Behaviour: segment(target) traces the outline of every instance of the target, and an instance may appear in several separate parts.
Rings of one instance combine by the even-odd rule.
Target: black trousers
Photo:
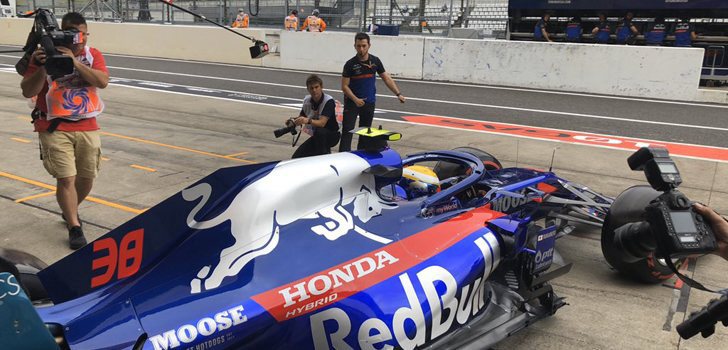
[[[354,136],[350,133],[354,128],[356,121],[358,115],[359,118],[359,128],[372,126],[375,104],[366,103],[361,107],[356,106],[354,102],[345,98],[343,117],[341,140],[339,147],[339,152],[346,152],[351,150],[352,136]],[[357,149],[362,149],[362,139],[359,138]]]
[[[314,130],[314,135],[301,144],[291,158],[299,158],[311,156],[322,155],[331,153],[331,147],[335,146],[339,141],[340,137],[340,133],[324,128],[315,127]]]

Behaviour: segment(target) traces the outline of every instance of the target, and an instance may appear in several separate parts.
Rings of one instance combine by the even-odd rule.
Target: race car
[[[563,262],[555,251],[556,240],[583,225],[602,226],[613,199],[540,169],[504,168],[494,156],[474,148],[425,152],[403,157],[384,145],[373,149],[220,169],[47,268],[27,254],[0,252],[0,278],[0,330],[0,349],[40,349],[38,343],[63,349],[415,349],[435,348],[484,349],[566,305],[548,282],[568,272],[572,266]],[[379,133],[392,141],[393,134]],[[27,293],[34,307],[22,297]]]

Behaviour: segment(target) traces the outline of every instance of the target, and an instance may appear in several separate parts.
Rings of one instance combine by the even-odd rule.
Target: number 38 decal
[[[138,229],[128,233],[123,237],[118,245],[114,238],[107,238],[93,242],[93,254],[106,254],[97,258],[92,261],[92,271],[103,270],[103,273],[91,279],[91,288],[95,288],[106,284],[112,280],[115,274],[117,280],[131,276],[138,272],[142,262],[144,229]]]

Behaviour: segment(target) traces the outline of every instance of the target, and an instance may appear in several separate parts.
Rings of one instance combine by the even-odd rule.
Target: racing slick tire
[[[485,170],[498,170],[503,168],[502,164],[499,161],[496,157],[482,150],[476,148],[470,147],[457,147],[452,150],[459,151],[469,153],[477,157],[482,161],[485,166]]]
[[[637,185],[629,188],[622,192],[614,201],[606,217],[602,228],[601,243],[602,253],[609,264],[621,274],[631,279],[645,283],[660,283],[672,277],[674,273],[662,262],[654,257],[654,253],[643,259],[636,262],[627,262],[622,258],[623,254],[616,246],[614,242],[615,230],[624,224],[642,221],[646,206],[661,193],[646,185]],[[678,266],[684,263],[685,258],[673,262]]]
[[[47,299],[48,295],[37,274],[37,273],[48,265],[33,255],[17,250],[0,248],[0,272],[8,272],[14,275],[19,282],[24,291],[31,301]]]

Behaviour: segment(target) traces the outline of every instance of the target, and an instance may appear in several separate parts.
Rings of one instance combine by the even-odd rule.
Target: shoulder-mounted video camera
[[[628,158],[628,164],[632,170],[643,170],[648,181],[653,189],[664,192],[649,203],[645,209],[644,221],[626,224],[615,230],[614,244],[623,250],[626,260],[637,261],[646,257],[654,251],[657,257],[666,259],[686,257],[692,255],[710,253],[717,249],[717,244],[712,230],[702,217],[693,210],[692,203],[686,196],[676,189],[682,181],[679,171],[665,148],[652,148],[642,147]]]
[[[74,69],[72,58],[61,54],[56,50],[56,46],[70,47],[75,44],[83,43],[83,33],[75,29],[65,30],[61,30],[54,15],[50,10],[40,8],[35,11],[26,17],[35,16],[33,27],[30,32],[24,48],[25,54],[16,65],[16,70],[19,74],[23,75],[27,69],[31,55],[39,44],[44,49],[47,58],[45,64],[46,71],[53,79],[73,73]]]

